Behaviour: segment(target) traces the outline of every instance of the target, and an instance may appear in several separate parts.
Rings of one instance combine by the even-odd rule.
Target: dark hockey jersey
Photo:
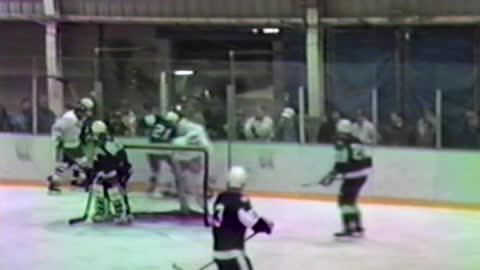
[[[151,143],[170,143],[173,138],[175,138],[176,134],[176,127],[162,117],[157,115],[153,115],[155,118],[155,122],[153,126],[147,128],[148,132],[148,135]],[[144,117],[143,121],[145,124],[145,118],[148,117],[152,117],[152,115],[148,115]]]
[[[93,141],[93,133],[91,129],[92,123],[93,125],[94,119],[91,117],[84,121],[82,126],[80,136],[81,144],[84,145],[88,143]]]
[[[368,146],[364,145],[360,140],[352,136],[345,136],[336,138],[335,151],[335,164],[334,169],[335,173],[339,173],[344,174],[344,178],[354,178],[366,175],[367,170],[369,170],[372,166],[372,159],[369,152]]]
[[[254,211],[251,206],[249,199],[240,192],[227,191],[218,195],[214,205],[213,225],[214,247],[214,251],[244,250],[244,239],[247,228],[255,226],[261,218]]]
[[[112,139],[106,139],[97,145],[96,150],[93,166],[94,172],[97,173],[101,172],[105,173],[109,173],[116,170],[118,174],[123,175],[127,173],[131,168],[125,148],[120,144],[116,142]]]

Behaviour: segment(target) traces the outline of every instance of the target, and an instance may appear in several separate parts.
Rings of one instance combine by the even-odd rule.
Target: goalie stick
[[[197,269],[198,270],[204,270],[213,265],[214,263],[215,265],[215,260],[213,260],[208,263]],[[185,269],[179,266],[175,263],[173,263],[172,266],[173,269],[176,270],[185,270]],[[256,236],[257,233],[254,233],[249,236],[245,238],[245,241],[247,241],[251,239]]]
[[[89,184],[88,190],[88,194],[86,206],[84,212],[84,213],[81,217],[73,218],[68,221],[69,225],[74,225],[85,221],[88,219],[90,211],[92,199],[93,199],[93,190],[92,185],[96,182],[96,178],[90,186]],[[121,189],[121,194],[125,204],[126,210],[125,208],[125,213],[129,215],[130,213],[131,215],[131,209],[129,201],[128,193],[124,187],[120,187]]]
[[[68,221],[69,225],[75,225],[75,224],[83,222],[87,220],[89,215],[91,203],[93,195],[93,190],[90,185],[89,190],[86,206],[84,212],[84,213],[81,217],[73,218]]]

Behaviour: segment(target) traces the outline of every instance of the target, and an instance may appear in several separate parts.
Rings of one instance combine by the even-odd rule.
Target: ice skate
[[[132,215],[121,215],[123,216],[114,219],[114,223],[118,225],[130,225],[133,221],[134,219]]]
[[[335,237],[338,238],[346,238],[354,236],[354,235],[353,231],[349,229],[345,229],[345,230],[335,233],[334,234]]]
[[[353,236],[358,237],[363,237],[365,233],[365,229],[362,227],[356,227],[352,232]]]
[[[47,178],[48,184],[48,194],[52,195],[59,194],[61,193],[61,189],[60,189],[58,184],[52,180],[52,178],[51,176]]]

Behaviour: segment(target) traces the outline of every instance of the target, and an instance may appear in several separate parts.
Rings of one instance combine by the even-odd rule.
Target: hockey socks
[[[359,209],[355,206],[354,206],[345,205],[341,207],[342,217],[342,221],[344,229],[342,232],[335,233],[336,238],[337,237],[360,236],[363,234],[364,230],[361,223],[361,215]]]

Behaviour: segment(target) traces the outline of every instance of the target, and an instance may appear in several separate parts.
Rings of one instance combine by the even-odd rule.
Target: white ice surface
[[[421,270],[480,270],[480,212],[440,210],[422,208],[369,205],[362,206],[367,234],[365,238],[351,241],[335,241],[331,235],[341,226],[335,203],[252,198],[253,205],[259,212],[275,221],[275,233],[271,236],[259,236],[249,242],[247,250],[256,270],[280,270],[315,269],[340,270],[391,270],[396,269]],[[68,193],[58,196],[47,196],[43,190],[32,188],[11,188],[1,187],[0,192],[0,270],[7,270],[172,270],[171,263],[176,263],[186,270],[194,270],[210,260],[211,248],[211,235],[209,230],[203,227],[167,222],[153,223],[139,222],[130,227],[100,226],[86,223],[71,227],[66,224],[66,219],[80,215],[83,210],[85,193]]]

